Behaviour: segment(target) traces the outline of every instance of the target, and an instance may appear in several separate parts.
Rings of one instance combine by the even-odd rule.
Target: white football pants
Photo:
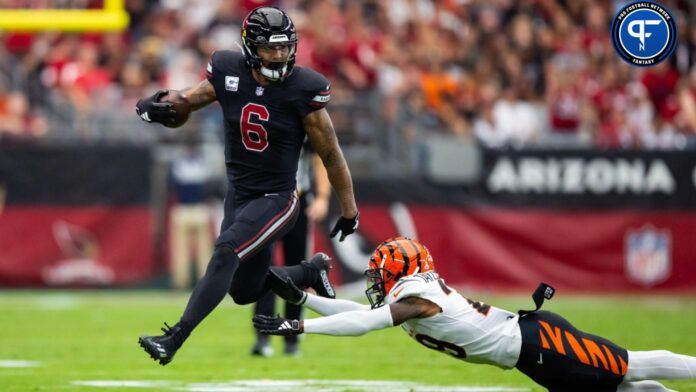
[[[677,354],[664,350],[657,350],[655,351],[628,351],[628,369],[624,379],[623,383],[619,385],[617,392],[656,392],[673,391],[667,388],[658,382],[651,380],[662,379],[669,379],[667,380],[696,378],[696,357]]]

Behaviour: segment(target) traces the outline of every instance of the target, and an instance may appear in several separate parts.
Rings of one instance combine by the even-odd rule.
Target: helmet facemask
[[[367,281],[367,288],[365,293],[368,298],[372,309],[373,309],[383,306],[387,294],[387,290],[386,286],[396,281],[392,273],[384,268],[374,268],[366,270],[364,274]]]
[[[270,81],[275,82],[281,82],[288,75],[292,65],[289,66],[290,60],[294,64],[296,45],[295,43],[283,43],[282,46],[288,46],[288,55],[284,61],[269,62],[265,66],[263,60],[260,63],[259,72]],[[257,49],[257,56],[258,54],[258,47]]]

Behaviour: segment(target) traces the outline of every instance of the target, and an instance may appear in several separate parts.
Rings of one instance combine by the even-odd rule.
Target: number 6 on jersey
[[[247,150],[262,152],[268,147],[267,132],[263,125],[256,122],[252,122],[251,116],[256,115],[259,121],[267,122],[269,118],[269,112],[265,106],[253,103],[249,103],[243,107],[240,120],[240,128],[242,136],[242,142]]]

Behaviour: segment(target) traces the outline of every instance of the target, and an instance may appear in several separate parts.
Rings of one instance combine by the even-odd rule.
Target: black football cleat
[[[301,262],[307,267],[315,272],[315,277],[313,283],[309,285],[319,296],[330,298],[335,298],[335,291],[331,283],[330,283],[328,275],[331,268],[331,258],[327,255],[321,252],[314,255],[310,260]]]
[[[139,339],[139,344],[150,356],[153,360],[157,361],[163,366],[171,362],[176,352],[182,345],[186,337],[181,327],[177,324],[171,328],[166,322],[165,325],[166,328],[161,328],[164,334],[159,336],[141,336]]]

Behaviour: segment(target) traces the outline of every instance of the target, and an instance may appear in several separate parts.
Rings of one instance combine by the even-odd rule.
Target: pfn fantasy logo
[[[650,66],[655,65],[663,61],[671,55],[676,47],[678,40],[678,32],[675,21],[671,13],[660,4],[648,1],[642,1],[629,4],[620,9],[614,19],[611,30],[613,45],[622,59],[635,66]]]

